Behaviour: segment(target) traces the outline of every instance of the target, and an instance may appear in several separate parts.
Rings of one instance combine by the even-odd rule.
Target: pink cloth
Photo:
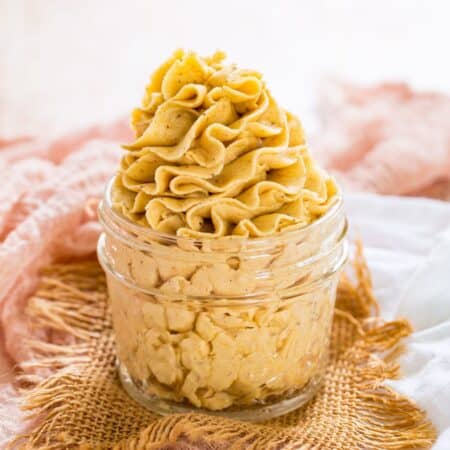
[[[0,140],[0,178],[2,185],[0,192],[0,319],[7,356],[0,358],[0,372],[4,383],[0,390],[0,448],[9,436],[20,431],[25,426],[11,382],[11,362],[21,362],[32,356],[23,340],[36,335],[36,331],[30,328],[23,311],[28,297],[36,287],[39,269],[56,258],[85,255],[94,252],[100,229],[90,203],[92,199],[101,197],[106,180],[116,172],[121,154],[119,143],[128,141],[130,134],[126,121],[120,120],[107,126],[93,128],[56,139],[34,139],[26,137],[10,141]],[[361,88],[345,84],[334,84],[329,86],[321,102],[320,112],[324,125],[320,133],[312,142],[312,150],[348,189],[367,190],[381,193],[406,194],[420,191],[437,182],[450,179],[450,100],[446,95],[414,93],[408,86],[401,84],[386,84],[368,88]],[[51,339],[41,331],[40,337]]]
[[[0,389],[0,448],[8,437],[23,430],[26,425],[19,407],[15,389],[11,383],[13,369],[11,362],[19,362],[29,359],[32,355],[24,340],[36,335],[36,331],[30,328],[23,312],[28,298],[35,288],[38,280],[37,273],[40,268],[56,258],[80,256],[94,252],[99,230],[95,212],[90,205],[90,199],[100,197],[106,181],[116,171],[121,154],[119,143],[129,140],[131,135],[124,119],[107,126],[97,127],[54,140],[26,139],[9,142],[0,141],[0,178],[2,182],[0,198],[0,322],[3,332],[3,345],[7,355],[0,359],[0,375],[4,384]],[[42,331],[40,337],[47,338]]]
[[[323,90],[319,111],[323,124],[323,128],[312,141],[312,149],[322,162],[338,179],[347,189],[375,192],[383,194],[411,195],[431,192],[431,188],[437,185],[450,187],[450,98],[444,94],[414,92],[408,85],[400,83],[389,83],[368,87],[361,87],[345,83],[330,82]]]

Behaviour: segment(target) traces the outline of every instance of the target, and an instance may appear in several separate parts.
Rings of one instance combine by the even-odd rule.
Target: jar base
[[[305,386],[292,397],[269,404],[258,404],[251,406],[228,408],[224,410],[214,411],[200,408],[187,404],[163,399],[151,394],[144,393],[134,382],[125,366],[117,361],[117,367],[120,380],[123,387],[127,394],[137,402],[148,410],[162,416],[179,413],[198,413],[225,417],[238,420],[253,422],[261,422],[284,415],[306,404],[317,392],[322,382],[322,377],[317,376],[312,378]]]

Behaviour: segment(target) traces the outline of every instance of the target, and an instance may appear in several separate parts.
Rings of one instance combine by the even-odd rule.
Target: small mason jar
[[[120,378],[125,390],[136,400],[149,409],[160,414],[194,411],[221,415],[244,420],[261,421],[287,413],[306,403],[318,389],[326,367],[336,290],[340,272],[347,258],[348,249],[346,238],[347,225],[340,196],[327,213],[309,226],[265,238],[226,237],[218,239],[189,239],[160,233],[132,222],[111,208],[111,182],[99,207],[99,216],[104,231],[98,242],[98,258],[106,273]]]

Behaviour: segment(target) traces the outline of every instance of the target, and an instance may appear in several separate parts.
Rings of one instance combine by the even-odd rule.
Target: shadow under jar
[[[235,237],[195,240],[160,233],[131,222],[112,209],[109,183],[98,213],[104,230],[98,242],[98,257],[106,273],[118,359],[119,374],[125,390],[142,405],[159,414],[194,411],[222,415],[243,420],[262,421],[290,412],[307,402],[319,388],[326,367],[336,290],[340,272],[347,258],[348,248],[345,237],[347,228],[341,197],[325,215],[307,227],[265,238],[250,239]]]

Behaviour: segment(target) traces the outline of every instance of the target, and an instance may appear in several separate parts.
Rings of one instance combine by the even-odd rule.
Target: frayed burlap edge
[[[43,418],[29,434],[16,438],[11,444],[11,448],[32,449],[54,449],[79,448],[83,449],[114,448],[118,450],[207,449],[213,450],[230,449],[294,449],[357,448],[398,450],[417,448],[429,448],[436,439],[436,431],[423,412],[410,400],[383,385],[384,380],[399,377],[399,367],[396,360],[401,351],[401,340],[412,332],[408,321],[400,320],[384,323],[378,316],[378,305],[373,295],[371,278],[359,243],[355,254],[354,265],[357,282],[353,284],[346,275],[340,281],[334,321],[344,321],[354,336],[351,346],[336,350],[352,363],[354,409],[351,413],[352,421],[348,431],[348,446],[331,442],[327,445],[303,428],[296,433],[295,428],[308,418],[308,412],[286,433],[286,420],[279,418],[264,424],[243,423],[223,418],[195,414],[175,415],[149,420],[149,425],[115,443],[90,442],[68,432],[53,432],[54,424],[64,419],[68,408],[75,408],[79,401],[79,374],[88,369],[96,349],[110,330],[110,320],[107,306],[103,273],[96,262],[90,261],[77,264],[51,266],[43,272],[40,288],[29,301],[28,312],[37,326],[43,326],[74,338],[72,343],[59,345],[38,341],[28,342],[38,356],[33,360],[23,364],[20,382],[27,386],[24,390],[24,409],[30,411],[30,416]],[[338,356],[333,359],[338,363],[342,358]]]

